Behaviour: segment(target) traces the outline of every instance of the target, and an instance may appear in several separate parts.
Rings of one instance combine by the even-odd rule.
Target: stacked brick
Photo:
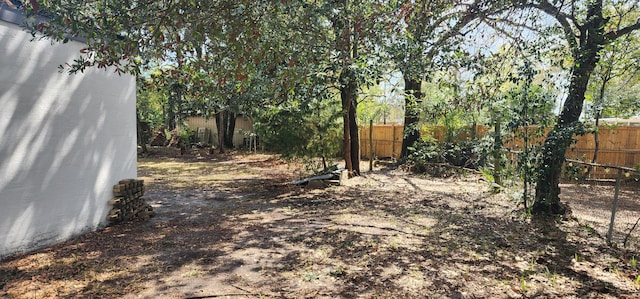
[[[143,197],[145,189],[143,180],[131,179],[120,180],[113,188],[114,198],[110,199],[109,203],[112,207],[106,219],[112,223],[116,223],[124,221],[130,221],[136,219],[147,219],[156,215],[155,213],[150,205],[148,205]]]

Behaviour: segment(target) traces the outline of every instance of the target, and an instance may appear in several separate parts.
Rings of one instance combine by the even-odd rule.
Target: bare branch
[[[491,22],[485,22],[485,25],[486,24],[497,32],[502,34],[509,39],[515,41],[511,46],[514,46],[518,53],[522,53],[525,51],[524,50],[521,46],[521,44],[517,42],[517,41],[522,40],[522,39],[514,35],[500,27],[497,23]],[[521,31],[520,30],[519,35],[523,32]]]
[[[541,30],[538,28],[530,26],[524,23],[519,23],[515,21],[507,19],[501,18],[496,18],[488,17],[484,20],[496,23],[504,23],[515,27],[519,27],[534,32],[541,33]]]

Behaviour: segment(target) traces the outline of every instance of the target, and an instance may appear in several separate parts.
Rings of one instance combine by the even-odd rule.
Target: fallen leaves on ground
[[[38,251],[14,256],[0,262],[0,298],[255,298],[267,297],[290,298],[426,298],[637,298],[640,290],[637,265],[632,260],[640,258],[637,252],[608,248],[601,236],[577,220],[531,219],[518,210],[514,201],[503,195],[487,193],[489,186],[473,174],[445,179],[437,179],[409,174],[399,170],[380,169],[350,180],[343,186],[316,184],[303,189],[289,184],[292,179],[297,179],[303,169],[286,163],[271,155],[235,153],[210,157],[205,155],[148,157],[140,159],[139,174],[147,183],[147,201],[154,206],[158,216],[146,222],[134,222],[108,227]]]

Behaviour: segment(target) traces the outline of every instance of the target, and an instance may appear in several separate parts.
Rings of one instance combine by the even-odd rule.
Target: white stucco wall
[[[112,185],[122,178],[136,178],[135,78],[128,75],[120,76],[112,72],[94,69],[75,75],[59,73],[58,66],[76,57],[84,44],[77,42],[51,45],[51,41],[30,42],[31,36],[16,25],[0,20],[0,257],[49,245],[104,225],[109,208],[107,202],[112,196]]]

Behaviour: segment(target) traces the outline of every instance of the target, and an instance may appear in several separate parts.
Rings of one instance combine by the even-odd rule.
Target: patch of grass
[[[320,277],[320,275],[316,273],[312,272],[306,272],[304,276],[304,280],[308,282],[319,279]]]
[[[529,270],[530,272],[534,272],[536,264],[535,256],[532,256],[529,263]]]
[[[350,241],[344,241],[342,244],[342,246],[346,248],[350,248],[353,247],[353,243]]]
[[[586,231],[592,234],[597,232],[596,231],[595,228],[594,228],[588,224],[584,224],[583,226]]]
[[[182,277],[187,278],[194,277],[198,277],[202,276],[203,272],[197,269],[192,269],[182,274]]]
[[[609,265],[609,272],[614,273],[619,276],[619,271],[618,267],[617,262],[610,262]]]
[[[553,272],[551,272],[545,265],[545,274],[546,278],[550,281],[552,286],[555,286],[557,282],[559,276],[557,273]]]

